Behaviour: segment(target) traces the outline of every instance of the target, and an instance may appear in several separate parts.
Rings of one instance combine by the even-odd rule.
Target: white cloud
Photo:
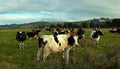
[[[6,24],[10,22],[13,23],[18,22],[22,23],[31,21],[48,20],[65,20],[65,21],[69,20],[73,21],[74,20],[83,20],[93,18],[108,17],[112,18],[116,17],[120,17],[120,0],[0,0],[0,24],[4,22]]]

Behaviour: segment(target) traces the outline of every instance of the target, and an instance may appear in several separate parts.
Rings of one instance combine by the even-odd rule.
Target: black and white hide
[[[108,31],[111,33],[120,33],[120,28],[116,28]]]
[[[110,33],[117,33],[117,28],[111,28],[113,29],[109,30]]]
[[[61,52],[65,53],[63,55],[63,56],[65,60],[65,64],[68,65],[69,65],[69,52],[71,49],[72,48],[76,46],[78,46],[78,36],[72,36],[64,34],[65,35],[58,35],[56,36],[57,40],[59,43],[57,43],[54,36],[52,35],[42,35],[42,36],[38,38],[38,42],[39,46],[37,54],[37,58],[38,62],[40,59],[40,55],[43,55],[43,61],[45,62],[48,55],[52,53]]]
[[[61,30],[63,31],[58,30],[54,30],[53,35],[54,35],[58,34],[56,35],[60,34],[58,35],[64,34],[68,34],[69,32],[69,30]]]
[[[83,38],[85,38],[85,30],[84,30],[81,28],[79,28],[77,32],[78,38],[79,40]]]
[[[120,28],[117,28],[117,33],[119,33],[120,35]]]
[[[19,43],[20,50],[21,49],[23,48],[24,50],[24,41],[26,40],[26,36],[25,32],[19,31],[21,32],[17,32],[16,39]]]
[[[95,46],[99,46],[99,43],[98,45],[100,38],[100,36],[104,34],[102,30],[93,30],[91,33],[90,37],[93,41]]]
[[[118,31],[110,30],[108,31],[111,33],[116,33]]]
[[[28,38],[33,37],[38,37],[40,30],[33,30],[32,32],[28,32],[26,33],[28,37]]]

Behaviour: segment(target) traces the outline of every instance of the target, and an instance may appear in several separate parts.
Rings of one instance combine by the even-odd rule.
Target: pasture
[[[101,29],[104,31],[104,35],[101,37],[100,41],[99,46],[95,46],[89,37],[92,30],[93,29],[85,29],[86,31],[86,35],[85,39],[81,39],[80,42],[79,47],[77,47],[70,51],[70,62],[69,69],[120,69],[120,34],[114,33],[110,33],[109,30],[111,29]],[[38,46],[37,41],[35,38],[27,39],[25,42],[25,49],[19,49],[18,43],[17,42],[15,38],[16,36],[16,32],[22,30],[26,32],[28,31],[32,31],[29,29],[13,29],[9,30],[0,30],[0,69],[62,69],[64,65],[64,62],[62,57],[62,53],[58,53],[52,54],[48,56],[47,61],[44,65],[43,61],[41,56],[41,60],[38,64],[36,61],[36,55],[38,50]],[[39,34],[39,35],[46,34],[51,34],[53,33],[43,30]]]

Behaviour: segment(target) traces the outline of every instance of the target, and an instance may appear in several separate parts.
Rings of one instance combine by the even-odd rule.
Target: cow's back
[[[68,35],[57,35],[58,40],[61,45],[58,44],[55,40],[53,35],[43,35],[39,38],[43,38],[43,42],[47,42],[45,46],[44,45],[44,49],[47,49],[48,51],[59,52],[60,50],[63,51],[66,46],[67,48],[67,43],[68,45],[67,40]]]

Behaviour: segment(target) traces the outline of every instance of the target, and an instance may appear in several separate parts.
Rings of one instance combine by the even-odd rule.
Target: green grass
[[[104,36],[101,37],[99,46],[98,47],[93,45],[93,43],[90,39],[89,37],[92,30],[93,29],[85,29],[86,31],[86,38],[81,40],[80,43],[79,47],[77,47],[73,50],[70,51],[70,65],[69,69],[120,69],[120,34],[110,33],[109,34],[109,29],[103,29],[104,33]],[[36,58],[37,50],[38,46],[37,41],[35,38],[31,39],[27,39],[25,42],[25,49],[20,50],[18,46],[18,44],[15,38],[16,34],[16,32],[22,30],[26,32],[31,30],[27,29],[17,29],[15,30],[0,30],[0,69],[45,69],[62,69],[64,64],[63,58],[62,57],[62,53],[58,53],[52,54],[48,56],[46,64],[43,63],[42,58],[41,59],[39,63],[36,62]],[[43,29],[41,33],[39,33],[40,35],[45,34],[51,34],[53,33],[44,30]]]

